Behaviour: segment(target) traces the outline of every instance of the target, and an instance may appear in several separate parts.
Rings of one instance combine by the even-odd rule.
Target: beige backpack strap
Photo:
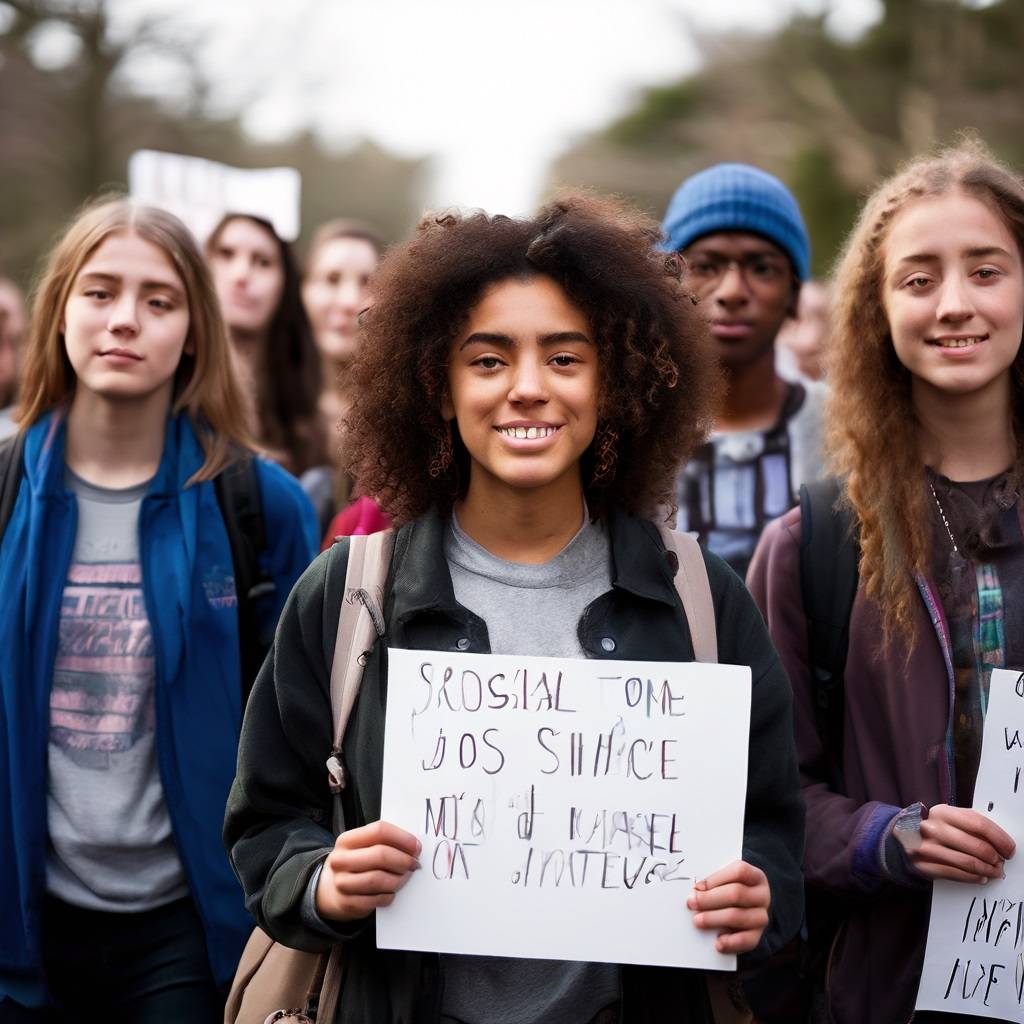
[[[709,581],[702,553],[698,542],[689,534],[672,530],[665,526],[658,527],[666,549],[675,553],[678,561],[675,583],[689,626],[695,657],[698,662],[717,663],[718,659],[717,628]]]
[[[327,1024],[333,1024],[336,1014],[341,992],[343,977],[343,946],[335,945],[331,949],[326,966],[320,994],[316,1017],[317,1021]]]
[[[718,663],[717,630],[713,602],[706,567],[699,544],[691,535],[658,526],[666,549],[677,554],[678,566],[674,581],[683,606],[689,627],[696,660],[707,663]],[[754,1024],[753,1015],[747,1007],[736,975],[709,971],[705,976],[714,1024]]]
[[[349,555],[330,681],[334,745],[327,765],[333,793],[345,787],[346,782],[340,756],[345,729],[361,683],[366,656],[372,648],[376,637],[385,634],[383,614],[384,589],[394,546],[394,530],[388,530],[364,536],[349,537]]]

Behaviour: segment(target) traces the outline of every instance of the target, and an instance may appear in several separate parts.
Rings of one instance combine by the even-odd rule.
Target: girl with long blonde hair
[[[985,815],[971,809],[992,667],[1024,667],[1024,537],[1022,531],[1024,368],[1024,182],[971,140],[953,149],[915,161],[876,190],[862,212],[838,266],[831,340],[831,452],[844,486],[844,508],[859,537],[859,584],[850,615],[841,752],[829,749],[818,718],[806,618],[822,610],[803,607],[800,570],[801,514],[798,508],[775,523],[761,541],[749,579],[795,688],[797,740],[808,815],[805,873],[811,889],[844,899],[828,967],[828,1007],[837,1024],[907,1020],[912,1016],[925,943],[932,881],[943,878],[974,885],[1001,876],[1015,841]],[[839,755],[841,787],[827,765]]]
[[[231,369],[226,333],[204,259],[184,225],[170,214],[116,197],[97,201],[78,215],[54,249],[38,287],[27,345],[18,434],[5,454],[4,492],[16,495],[0,544],[0,836],[0,884],[6,924],[0,935],[0,1019],[12,1020],[214,1021],[251,923],[220,843],[219,825],[231,780],[242,709],[242,664],[247,655],[228,524],[215,484],[225,474],[249,466],[259,489],[267,543],[261,553],[270,595],[252,611],[271,630],[285,595],[316,549],[313,512],[296,482],[272,464],[249,460],[242,399]]]

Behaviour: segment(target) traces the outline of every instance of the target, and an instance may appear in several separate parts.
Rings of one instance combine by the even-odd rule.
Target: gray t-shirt
[[[519,564],[497,558],[468,537],[453,518],[444,542],[457,601],[486,621],[492,653],[569,657],[584,657],[576,629],[585,607],[611,588],[610,544],[602,526],[585,521],[577,535],[553,558],[544,564]],[[617,965],[445,954],[441,957],[444,986],[441,1021],[463,1024],[586,1024],[600,1011],[619,999],[619,969]]]
[[[120,491],[97,487],[66,471],[67,486],[77,498],[78,524],[72,560],[63,592],[57,653],[50,697],[50,725],[48,755],[48,825],[51,844],[47,862],[47,891],[70,904],[104,911],[135,912],[159,907],[188,893],[184,871],[177,852],[157,766],[154,687],[155,678],[153,641],[143,593],[138,544],[138,515],[148,483]]]

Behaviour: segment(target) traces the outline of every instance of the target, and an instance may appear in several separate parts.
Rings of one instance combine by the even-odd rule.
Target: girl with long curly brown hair
[[[805,869],[809,885],[848,897],[829,972],[829,1004],[836,1024],[910,1018],[923,956],[931,885],[935,878],[976,884],[1001,875],[1015,842],[986,816],[970,809],[979,759],[991,668],[1024,666],[1024,543],[1020,489],[1024,473],[1024,352],[1024,183],[973,141],[915,162],[876,189],[861,213],[838,267],[831,356],[831,452],[845,484],[845,511],[860,538],[859,586],[850,613],[844,715],[840,789],[826,770],[830,754],[817,719],[800,578],[801,512],[793,511],[771,527],[758,550],[750,580],[795,687],[797,739],[809,822]]]
[[[677,466],[707,434],[719,383],[714,351],[682,278],[682,261],[654,250],[659,231],[650,221],[614,203],[573,196],[553,203],[529,220],[457,214],[423,221],[413,240],[384,257],[356,361],[345,451],[358,486],[376,497],[398,526],[382,617],[386,633],[367,654],[361,692],[344,736],[346,830],[337,836],[325,827],[332,803],[322,764],[332,747],[329,678],[349,547],[346,539],[321,556],[298,586],[248,708],[237,780],[224,829],[231,855],[259,924],[280,941],[309,950],[344,941],[346,980],[336,1021],[515,1022],[648,1021],[670,1012],[693,1023],[712,1020],[706,978],[700,971],[403,952],[375,948],[373,914],[396,899],[417,864],[417,838],[379,817],[387,646],[549,656],[693,661],[693,640],[672,579],[678,567],[650,516],[664,518]],[[747,591],[720,559],[704,553],[717,617],[720,661],[752,665],[754,686],[743,857],[702,881],[677,910],[716,935],[716,949],[757,957],[788,941],[799,923],[801,825],[786,680]]]

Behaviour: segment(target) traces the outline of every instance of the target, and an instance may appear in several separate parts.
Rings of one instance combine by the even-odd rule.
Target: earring
[[[609,483],[614,476],[618,456],[617,445],[619,438],[618,432],[613,428],[606,425],[599,429],[596,441],[595,460],[595,466],[591,482],[593,486],[603,486]]]
[[[450,421],[445,421],[443,434],[435,439],[435,453],[429,465],[429,475],[436,480],[446,474],[453,461],[453,452],[451,426]]]

